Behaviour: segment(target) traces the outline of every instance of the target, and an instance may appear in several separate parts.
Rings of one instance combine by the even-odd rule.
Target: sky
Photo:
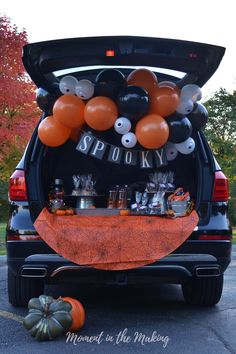
[[[180,39],[219,45],[226,48],[226,53],[216,73],[203,88],[203,97],[207,98],[221,87],[231,91],[236,89],[236,69],[235,18],[235,0],[216,1],[212,0],[200,0],[196,1],[184,0],[103,0],[93,1],[69,0],[65,1],[45,0],[36,1],[28,0],[2,0],[0,13],[8,16],[19,29],[25,28],[28,35],[29,42],[34,42],[65,38],[107,35],[130,35]]]

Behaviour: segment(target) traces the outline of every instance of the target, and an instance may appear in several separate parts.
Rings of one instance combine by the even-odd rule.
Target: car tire
[[[182,285],[182,289],[184,298],[187,303],[193,305],[212,306],[218,303],[221,297],[223,288],[223,274],[219,275],[221,276],[215,277],[193,278],[188,281]]]
[[[44,291],[44,283],[42,279],[36,278],[24,278],[16,275],[9,270],[8,271],[8,293],[9,301],[13,306],[20,307],[25,307],[29,304],[28,303],[31,298],[40,296]]]

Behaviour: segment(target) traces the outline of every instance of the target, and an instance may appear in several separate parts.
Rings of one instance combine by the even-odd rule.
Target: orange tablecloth
[[[35,222],[34,226],[43,240],[54,250],[60,255],[77,264],[89,266],[100,269],[111,269],[115,270],[135,268],[147,264],[151,263],[167,255],[173,251],[187,239],[197,224],[199,219],[197,214],[194,210],[189,216],[172,219],[154,216],[87,216],[83,215],[65,216],[57,216],[49,213],[47,209],[43,209]]]

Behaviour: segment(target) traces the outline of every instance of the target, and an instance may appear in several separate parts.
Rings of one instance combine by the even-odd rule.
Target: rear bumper
[[[218,276],[224,272],[230,262],[231,248],[231,241],[187,241],[173,253],[149,265],[135,269],[120,271],[107,271],[95,269],[87,266],[77,265],[54,253],[47,247],[47,253],[39,253],[42,246],[41,241],[31,241],[32,245],[30,254],[24,258],[19,248],[23,247],[24,241],[17,242],[13,241],[8,243],[8,265],[15,274],[25,277],[37,277],[44,278],[45,282],[52,283],[71,281],[83,283],[106,283],[115,284],[161,282],[170,283],[183,283],[192,276]],[[19,257],[13,256],[13,247],[16,251],[16,243],[18,244],[17,251]],[[37,251],[35,245],[38,244]],[[29,243],[27,248],[29,249]]]
[[[80,282],[124,283],[150,282],[150,278],[154,278],[155,281],[174,283],[182,283],[192,276],[218,276],[222,273],[222,269],[218,263],[216,258],[210,255],[202,254],[197,255],[191,254],[182,255],[177,254],[170,255],[156,262],[146,266],[135,269],[123,271],[104,271],[85,266],[77,265],[58,255],[33,255],[26,258],[24,263],[19,270],[19,274],[24,277],[39,277],[46,278],[50,282],[59,281],[57,280],[66,281],[76,280]]]

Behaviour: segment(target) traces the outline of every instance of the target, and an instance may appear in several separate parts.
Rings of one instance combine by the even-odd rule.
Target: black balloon
[[[42,88],[40,88],[37,90],[36,97],[36,101],[40,109],[47,113],[52,113],[52,109],[55,102],[58,97],[58,94],[57,96],[50,93],[46,90]]]
[[[115,69],[105,69],[98,74],[95,81],[95,96],[105,96],[110,98],[114,100],[116,100],[117,97],[121,89],[127,86],[127,83],[125,77],[119,70]]]
[[[203,104],[199,103],[195,103],[193,111],[188,115],[188,117],[192,125],[193,129],[198,130],[202,129],[205,127],[208,120],[208,112],[206,108]]]
[[[118,96],[117,100],[117,104],[119,111],[120,115],[121,115],[130,119],[134,119],[137,120],[143,116],[148,112],[149,106],[149,98],[148,94],[143,88],[136,86],[131,85],[121,90]]]
[[[191,136],[192,130],[192,126],[188,118],[186,117],[179,118],[175,116],[171,116],[173,117],[168,117],[166,120],[168,124],[169,128],[169,136],[168,140],[173,143],[180,143],[186,140]]]

